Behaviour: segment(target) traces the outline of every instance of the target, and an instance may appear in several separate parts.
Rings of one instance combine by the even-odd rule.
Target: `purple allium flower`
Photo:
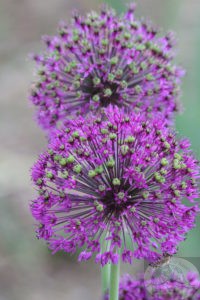
[[[162,285],[160,285],[155,289],[152,292],[150,299],[161,300],[200,300],[200,280],[198,275],[196,274],[189,273],[187,277],[187,282],[181,281],[179,281],[175,279],[171,279],[166,283]]]
[[[135,5],[131,5],[127,12],[119,17],[112,9],[103,8],[99,14],[93,12],[84,17],[75,13],[69,25],[62,23],[56,36],[44,38],[47,48],[44,55],[34,55],[38,68],[38,77],[33,85],[30,98],[36,107],[40,125],[48,129],[57,125],[74,113],[86,114],[90,110],[97,111],[101,108],[113,104],[131,111],[145,111],[148,117],[155,113],[161,113],[170,120],[174,112],[178,110],[177,97],[179,93],[180,80],[184,73],[181,69],[173,64],[174,53],[172,49],[174,44],[174,37],[171,32],[162,37],[159,31],[149,22],[137,20],[134,15]]]
[[[119,300],[138,300],[140,299],[149,300],[200,300],[200,282],[198,274],[193,274],[189,273],[186,281],[179,281],[171,279],[165,284],[157,286],[157,288],[149,292],[147,288],[147,284],[151,283],[153,286],[153,279],[150,283],[145,282],[143,278],[137,279],[133,278],[129,275],[124,275],[120,281],[119,290]],[[105,294],[104,300],[109,300],[109,294]]]
[[[120,279],[119,288],[119,300],[150,300],[149,294],[145,286],[144,279],[142,278],[137,279],[133,278],[128,274],[126,275],[125,275]],[[109,293],[106,293],[104,297],[104,300],[109,300]]]
[[[40,225],[37,231],[37,237],[46,239],[53,252],[63,250],[67,252],[75,252],[77,247],[85,247],[81,253],[79,259],[86,260],[90,258],[94,252],[98,252],[95,260],[103,265],[110,261],[114,263],[118,261],[117,249],[122,248],[122,259],[126,262],[131,262],[133,256],[137,258],[145,258],[151,261],[157,260],[164,253],[175,254],[177,244],[184,239],[185,234],[194,226],[195,217],[199,209],[194,199],[198,197],[199,193],[197,185],[199,178],[199,165],[189,149],[190,144],[186,139],[176,141],[174,132],[167,128],[163,119],[155,118],[152,122],[146,121],[145,115],[133,114],[128,115],[118,108],[110,106],[105,110],[105,114],[89,115],[85,118],[80,116],[73,120],[68,120],[65,129],[54,131],[48,150],[40,156],[32,171],[32,177],[40,196],[30,205],[33,215]],[[191,202],[189,207],[181,203],[184,197]],[[100,240],[103,245],[105,252],[100,253]]]

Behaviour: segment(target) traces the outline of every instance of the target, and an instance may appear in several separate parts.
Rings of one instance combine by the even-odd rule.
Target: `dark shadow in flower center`
[[[124,211],[128,209],[127,208],[131,207],[139,201],[141,200],[142,196],[143,189],[136,188],[134,189],[130,192],[128,192],[124,199],[121,199],[117,200],[117,193],[118,195],[121,190],[126,191],[130,190],[130,186],[128,183],[127,185],[123,187],[123,189],[119,187],[110,191],[107,191],[103,197],[101,199],[101,203],[104,204],[105,208],[105,215],[109,216],[113,215],[117,218],[119,218]]]
[[[102,107],[106,107],[110,104],[115,104],[119,106],[119,98],[120,96],[118,92],[117,93],[118,88],[118,84],[113,82],[105,81],[101,80],[101,81],[102,82],[97,85],[94,84],[93,80],[94,76],[92,75],[88,75],[83,81],[81,85],[80,90],[85,93],[88,94],[89,97],[93,99],[94,96],[99,96],[100,106]]]

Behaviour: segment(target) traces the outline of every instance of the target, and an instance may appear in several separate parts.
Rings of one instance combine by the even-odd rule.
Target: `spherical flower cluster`
[[[64,128],[55,132],[51,139],[48,150],[40,156],[32,171],[32,177],[40,196],[32,202],[31,207],[32,213],[39,224],[37,231],[38,237],[46,240],[53,251],[63,250],[67,252],[75,252],[77,248],[84,247],[78,260],[87,260],[96,252],[96,261],[103,265],[109,262],[117,263],[119,256],[118,249],[122,249],[122,260],[130,263],[133,257],[145,258],[151,261],[157,260],[165,253],[174,254],[178,243],[184,239],[185,235],[193,226],[198,207],[194,200],[198,195],[197,181],[199,180],[199,168],[198,163],[189,149],[190,143],[186,140],[176,141],[174,133],[166,127],[163,119],[156,119],[151,122],[146,121],[145,115],[133,114],[127,114],[116,107],[105,108],[105,113],[98,116],[90,115],[86,118],[78,117],[74,120],[69,120]],[[189,207],[182,203],[184,197],[191,202]],[[100,242],[105,250],[101,251]]]
[[[70,115],[77,113],[85,114],[90,110],[97,111],[112,104],[134,111],[145,111],[148,117],[155,113],[162,114],[170,120],[174,112],[178,110],[177,97],[179,93],[180,80],[184,72],[173,64],[173,52],[174,38],[171,32],[162,37],[159,31],[149,22],[137,20],[134,14],[135,6],[131,5],[127,12],[119,18],[113,10],[106,7],[101,10],[100,14],[93,12],[84,17],[74,13],[71,23],[67,25],[62,22],[57,36],[44,38],[47,48],[46,52],[42,55],[34,55],[38,68],[38,76],[31,90],[31,100],[37,107],[37,112],[40,125],[47,129],[57,126]]]
[[[143,278],[137,279],[133,278],[129,275],[124,276],[120,281],[119,290],[119,300],[137,300],[139,299],[150,300],[200,300],[200,280],[198,275],[193,273],[188,273],[187,280],[183,281],[171,279],[166,283],[164,285],[160,285],[156,288],[149,292],[146,286],[147,282],[145,282]],[[109,300],[109,296],[107,292],[103,300]],[[151,281],[152,287],[154,284],[153,279]]]

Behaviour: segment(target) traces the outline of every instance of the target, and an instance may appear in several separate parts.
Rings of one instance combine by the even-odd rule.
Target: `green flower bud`
[[[116,65],[118,62],[118,57],[112,57],[110,61],[111,65]]]
[[[94,79],[93,77],[93,82],[95,86],[99,85],[101,82],[100,78],[96,77]]]
[[[100,192],[102,192],[106,190],[106,189],[105,185],[99,185],[98,189],[99,189]]]
[[[115,165],[115,160],[112,158],[110,158],[108,162],[107,160],[106,166],[107,164],[107,167],[114,167]]]
[[[102,212],[104,209],[103,205],[102,204],[98,204],[96,207],[96,209],[98,212]]]
[[[110,133],[109,136],[110,139],[113,140],[117,138],[117,135],[114,133]]]
[[[141,220],[141,225],[144,226],[148,225],[147,224],[147,222],[143,220],[142,222]]]
[[[59,162],[61,166],[66,166],[67,164],[67,158],[61,158]]]
[[[146,191],[142,193],[142,196],[145,200],[146,199],[149,197],[149,193],[150,192]]]
[[[133,214],[136,210],[136,207],[131,207],[130,210]]]
[[[65,179],[67,179],[69,175],[68,171],[65,170],[65,171],[61,173],[61,177]]]
[[[82,167],[79,163],[78,165],[76,165],[73,167],[73,171],[77,173],[77,174],[81,173],[82,169]]]
[[[95,172],[98,174],[99,174],[103,173],[104,169],[103,170],[103,166],[97,166],[99,167],[95,168]]]
[[[121,182],[118,178],[114,178],[112,182],[114,186],[117,186],[121,184]]]
[[[79,132],[78,131],[74,131],[72,134],[72,135],[74,138],[78,138],[79,136]]]
[[[75,162],[75,159],[73,155],[69,155],[67,159],[67,163],[71,163]]]
[[[46,175],[47,178],[52,179],[54,177],[52,172],[47,172]]]
[[[182,157],[179,153],[175,153],[174,156],[174,158],[178,160],[182,160]]]
[[[124,157],[128,152],[129,150],[129,146],[127,145],[122,145],[121,148],[121,152]]]
[[[109,133],[108,129],[104,128],[102,128],[101,131],[102,134],[108,134]]]
[[[161,161],[161,165],[164,166],[168,165],[169,163],[167,159],[166,158],[162,158]]]
[[[154,223],[159,223],[160,219],[159,221],[159,218],[155,218],[153,219]]]
[[[129,143],[133,143],[135,141],[135,137],[133,136],[128,136],[125,140],[125,142]]]
[[[169,143],[168,142],[164,142],[164,148],[168,150],[169,149],[171,148]]]
[[[38,180],[36,182],[37,185],[42,185],[43,181],[42,178],[38,178]]]
[[[123,200],[125,196],[125,193],[123,192],[119,192],[117,195],[119,199]]]
[[[180,196],[180,191],[178,190],[174,190],[174,195],[178,197]]]
[[[110,97],[112,94],[112,90],[110,88],[106,88],[104,91],[104,96],[106,97]]]

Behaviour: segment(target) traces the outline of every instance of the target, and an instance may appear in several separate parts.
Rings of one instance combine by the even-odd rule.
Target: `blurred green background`
[[[0,116],[0,130],[1,134],[0,145],[0,259],[0,300],[41,300],[46,299],[50,300],[61,299],[74,300],[83,299],[92,300],[100,298],[100,277],[98,267],[93,262],[78,264],[73,256],[61,255],[51,255],[42,241],[37,241],[34,234],[34,222],[30,214],[28,203],[34,196],[34,191],[30,181],[29,169],[46,143],[42,132],[37,126],[33,119],[33,109],[27,99],[28,91],[30,83],[33,79],[33,65],[28,58],[28,53],[41,51],[43,47],[40,41],[41,35],[55,33],[57,24],[60,19],[68,20],[72,9],[77,9],[83,13],[92,10],[99,10],[100,1],[87,0],[0,0],[0,99],[1,103]],[[188,71],[183,83],[183,92],[182,99],[185,109],[183,113],[177,117],[177,128],[180,134],[188,136],[198,157],[200,158],[200,83],[199,75],[200,65],[200,0],[140,0],[138,4],[137,15],[151,19],[165,30],[173,30],[177,33],[178,41],[177,61]],[[200,222],[197,227],[188,235],[188,239],[180,246],[179,255],[186,258],[195,257],[198,264],[200,241]],[[106,1],[120,12],[125,9],[125,0],[110,0]],[[137,262],[135,268],[141,270],[142,262]],[[134,272],[133,267],[124,266],[124,271],[130,270]]]

